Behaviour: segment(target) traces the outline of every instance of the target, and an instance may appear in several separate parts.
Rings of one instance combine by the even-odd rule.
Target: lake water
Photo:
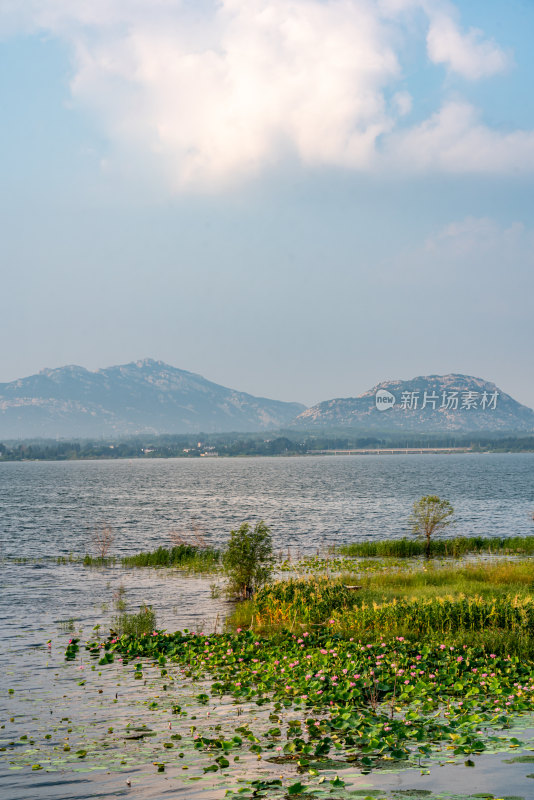
[[[116,740],[106,743],[110,757],[82,764],[72,753],[92,737],[100,742],[108,729],[123,730],[127,722],[143,720],[166,731],[168,716],[163,715],[156,725],[140,685],[123,679],[117,665],[85,678],[90,666],[64,664],[62,654],[66,640],[75,633],[87,639],[96,623],[109,624],[118,587],[123,586],[130,609],[145,601],[155,606],[159,627],[213,630],[227,611],[227,605],[211,597],[210,579],[178,577],[166,571],[87,570],[77,563],[57,565],[56,556],[91,552],[91,534],[96,526],[111,525],[115,531],[114,555],[131,553],[169,543],[168,532],[198,524],[210,543],[222,545],[230,530],[245,520],[263,519],[270,525],[278,549],[312,554],[319,547],[358,539],[406,536],[412,502],[423,494],[437,494],[453,503],[458,520],[455,535],[512,536],[534,534],[534,455],[468,455],[316,457],[299,458],[0,463],[1,596],[0,601],[2,716],[1,745],[9,748],[0,754],[0,797],[12,800],[40,798],[105,798],[126,795],[136,786],[135,797],[223,797],[225,787],[213,777],[207,784],[201,769],[167,771],[163,777],[154,772],[150,745],[130,744],[126,764],[120,764]],[[513,774],[499,761],[488,765],[484,772],[503,786],[487,789],[483,779],[478,790],[532,796],[534,780],[526,779],[534,765],[515,764]],[[390,779],[367,776],[361,786],[428,787],[427,778],[407,773]],[[183,681],[180,689],[186,706],[195,692]],[[30,764],[48,759],[48,770],[32,771]]]
[[[425,494],[437,494],[453,503],[458,516],[457,535],[511,536],[534,533],[534,454],[502,455],[463,455],[380,456],[172,460],[0,463],[0,518],[3,556],[32,557],[73,553],[82,554],[90,550],[93,527],[109,523],[116,533],[115,552],[121,554],[168,543],[168,531],[188,527],[193,517],[211,542],[221,545],[231,529],[246,519],[264,519],[272,530],[278,547],[292,546],[310,552],[322,545],[373,537],[405,536],[413,500]]]

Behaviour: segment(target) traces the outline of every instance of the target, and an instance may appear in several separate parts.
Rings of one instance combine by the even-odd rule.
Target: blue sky
[[[73,362],[93,369],[146,357],[158,358],[247,392],[310,404],[330,397],[356,395],[383,379],[456,371],[491,379],[522,402],[534,406],[532,355],[534,339],[534,105],[532,101],[534,5],[529,0],[446,2],[439,0],[224,0],[218,3],[175,0],[29,0],[24,4],[0,1],[1,200],[2,348],[0,382]]]

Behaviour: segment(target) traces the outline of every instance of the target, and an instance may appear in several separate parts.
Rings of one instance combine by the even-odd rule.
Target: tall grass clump
[[[122,557],[121,562],[122,566],[127,568],[146,567],[173,567],[195,572],[209,572],[217,570],[220,564],[221,556],[218,550],[207,547],[200,547],[188,544],[180,544],[169,548],[159,547],[155,551],[143,552],[130,556]]]
[[[430,557],[458,557],[471,553],[488,553],[503,554],[507,553],[526,554],[534,554],[534,536],[504,538],[482,537],[456,537],[430,541],[429,552]],[[353,557],[387,557],[406,558],[422,556],[426,554],[426,542],[402,538],[376,541],[362,541],[339,546],[335,549],[340,554]]]
[[[290,626],[297,622],[305,624],[322,623],[335,612],[345,613],[352,609],[359,602],[356,593],[348,589],[341,583],[325,578],[293,579],[286,581],[278,581],[259,590],[254,599],[253,610],[259,622],[266,622],[270,626]]]
[[[114,556],[102,557],[98,556],[98,557],[86,554],[83,559],[82,563],[86,567],[94,568],[114,566],[116,563],[116,557]]]
[[[430,598],[397,599],[381,603],[374,602],[370,603],[363,602],[343,616],[333,612],[339,624],[358,636],[371,633],[390,638],[400,634],[426,638],[430,636],[466,632],[473,633],[487,631],[523,634],[529,635],[534,628],[534,597],[507,596],[491,599],[479,597],[461,597],[439,596]]]
[[[115,633],[119,636],[127,635],[137,637],[151,633],[155,630],[156,624],[156,615],[151,606],[143,605],[137,614],[131,613],[122,613],[112,619],[112,627]]]

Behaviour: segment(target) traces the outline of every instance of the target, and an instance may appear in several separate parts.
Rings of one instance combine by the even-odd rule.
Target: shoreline
[[[378,448],[374,450],[362,450],[312,451],[305,453],[255,454],[220,454],[216,456],[201,456],[193,455],[189,456],[171,455],[134,455],[116,456],[110,455],[64,458],[60,457],[54,458],[47,457],[39,458],[10,458],[0,457],[0,463],[51,463],[119,461],[211,461],[249,459],[284,459],[322,457],[389,456],[406,455],[437,455],[441,456],[456,455],[499,455],[503,456],[512,455],[517,456],[534,454],[534,450],[478,450],[470,448],[410,448],[398,449]]]

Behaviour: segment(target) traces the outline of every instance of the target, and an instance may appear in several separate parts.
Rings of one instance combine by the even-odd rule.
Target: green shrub
[[[222,559],[223,567],[228,580],[228,592],[246,598],[268,581],[272,573],[274,564],[274,558],[271,533],[263,521],[259,521],[251,531],[249,523],[244,523],[236,530],[231,531],[230,538],[225,552]]]

